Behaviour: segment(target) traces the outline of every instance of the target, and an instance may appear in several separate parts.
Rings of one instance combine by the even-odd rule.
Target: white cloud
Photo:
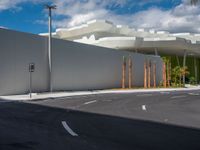
[[[54,0],[54,2],[57,6],[58,8],[55,12],[56,15],[63,15],[68,17],[62,20],[59,20],[54,23],[55,26],[62,27],[67,27],[81,24],[93,19],[102,19],[106,17],[107,15],[111,15],[106,7],[117,7],[121,6],[125,4],[124,0],[115,0],[117,1],[111,0],[110,1],[104,0],[81,0],[83,1],[77,0],[79,1],[70,0],[66,1]]]
[[[109,1],[105,0],[100,1],[96,0],[96,1],[92,0],[78,1],[69,0],[64,2],[63,1],[55,0],[54,2],[57,4],[59,9],[56,12],[57,15],[63,15],[68,17],[62,20],[57,20],[54,25],[57,27],[68,27],[78,25],[86,22],[93,19],[106,19],[112,21],[116,24],[122,24],[127,25],[138,28],[153,28],[157,30],[166,30],[172,32],[200,32],[200,5],[194,6],[189,5],[189,0],[183,0],[182,3],[169,10],[165,10],[156,7],[152,8],[142,11],[140,11],[134,14],[126,14],[120,15],[111,10],[106,8],[113,7],[121,7],[128,6],[128,2],[132,6],[134,2],[127,0],[120,0],[112,1],[114,0]],[[148,0],[143,0],[137,4],[142,5]],[[152,3],[156,1],[149,0],[148,3]],[[157,0],[158,3],[163,0]]]
[[[38,3],[43,3],[49,1],[47,0],[42,0],[44,1],[38,0],[0,0],[0,11],[7,10],[8,9],[12,9],[10,8],[15,9],[20,9],[20,7],[18,5],[25,2]]]
[[[17,4],[21,2],[21,0],[1,0],[0,3],[0,10],[5,10],[11,8],[16,7]]]
[[[132,27],[141,28],[153,28],[157,30],[166,30],[172,32],[200,32],[200,5],[195,6],[191,6],[188,0],[182,0],[182,3],[175,6],[171,9],[167,10],[160,8],[156,7],[141,11],[131,14],[130,13],[126,14],[120,14],[115,11],[121,8],[124,9],[128,9],[134,6],[142,7],[148,3],[158,3],[166,0],[142,0],[138,1],[128,0],[42,0],[44,1],[38,0],[0,0],[0,11],[5,10],[11,8],[18,8],[20,3],[27,2],[42,3],[47,2],[51,2],[57,4],[57,8],[54,12],[54,16],[62,16],[63,19],[54,19],[54,23],[53,23],[56,28],[63,27],[69,27],[82,24],[90,20],[97,19],[106,19],[111,21],[117,24],[121,24],[128,25]],[[177,3],[177,1],[173,0],[168,0],[172,2]],[[37,23],[44,23],[44,21],[37,21]]]
[[[175,9],[167,10],[163,10],[156,8],[152,8],[148,10],[143,11],[133,15],[132,18],[134,21],[135,22],[131,25],[138,27],[150,28],[154,28],[158,30],[165,30],[173,32],[200,32],[200,8],[199,6],[195,6],[187,5],[186,3],[182,3],[174,8]]]
[[[113,21],[115,21],[123,16],[118,15],[111,10],[111,9],[124,7],[129,3],[131,3],[131,5],[135,5],[135,2],[134,2],[130,0],[77,0],[79,1],[70,0],[62,1],[58,0],[54,0],[54,2],[58,7],[58,8],[55,12],[56,15],[63,15],[68,17],[62,20],[58,20],[54,22],[54,25],[58,27],[70,27],[72,26],[81,24],[93,19],[107,19]]]
[[[7,27],[1,26],[0,27],[2,29],[9,29]]]

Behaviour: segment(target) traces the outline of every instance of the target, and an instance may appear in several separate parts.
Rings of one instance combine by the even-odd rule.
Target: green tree
[[[182,84],[182,79],[184,75],[185,75],[185,76],[189,74],[188,68],[187,67],[183,67],[177,66],[176,67],[172,69],[172,80],[174,85],[177,86],[177,85],[181,86]]]
[[[171,77],[171,64],[170,57],[162,57],[162,59],[166,66],[166,75],[167,85],[169,86],[170,85]]]
[[[186,65],[185,67],[181,67],[180,70],[180,78],[183,78],[183,76],[186,76],[190,74],[188,70],[188,67]],[[180,86],[182,84],[180,80]]]
[[[196,85],[197,83],[196,79],[194,78],[196,77],[191,76],[189,79],[189,83],[192,85]]]
[[[180,69],[181,67],[180,66],[176,66],[176,67],[172,69],[172,77],[173,85],[176,86],[178,85],[178,81],[181,81],[179,80],[180,78]]]

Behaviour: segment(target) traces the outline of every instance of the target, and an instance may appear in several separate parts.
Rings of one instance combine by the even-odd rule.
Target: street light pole
[[[48,59],[49,75],[49,90],[51,93],[53,89],[52,82],[52,53],[51,55],[52,51],[52,9],[56,9],[56,5],[45,5],[45,8],[48,9],[48,27],[49,31],[48,44]]]

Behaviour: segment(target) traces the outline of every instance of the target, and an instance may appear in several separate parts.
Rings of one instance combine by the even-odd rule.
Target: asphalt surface
[[[166,92],[122,94],[105,94],[82,96],[78,96],[55,99],[51,99],[39,101],[23,102],[16,102],[0,101],[0,150],[8,150],[29,149],[42,150],[46,149],[51,150],[117,150],[200,150],[200,91],[188,91],[186,92]]]

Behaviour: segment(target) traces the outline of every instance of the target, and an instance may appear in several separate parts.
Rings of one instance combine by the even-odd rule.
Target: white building
[[[156,82],[157,86],[162,80],[162,61],[159,56],[155,56],[140,54],[124,51],[117,51],[113,49],[63,40],[52,38],[52,66],[51,75],[53,91],[80,90],[88,90],[103,89],[118,88],[122,88],[122,70],[123,58],[127,57],[133,61],[132,70],[132,87],[144,86],[144,61],[152,61],[152,63],[156,64]],[[42,36],[14,31],[0,28],[0,95],[19,94],[29,92],[30,81],[29,64],[35,63],[35,70],[32,74],[32,92],[44,92],[49,91],[50,87],[49,79],[50,79],[48,56],[48,38]],[[125,77],[128,79],[128,65],[127,65]],[[151,76],[151,84],[153,87],[153,76]],[[126,80],[126,88],[128,85],[128,80]]]
[[[200,34],[184,33],[171,33],[164,31],[156,31],[152,29],[148,30],[142,29],[136,29],[125,26],[119,25],[115,25],[111,22],[103,20],[94,20],[82,25],[70,28],[65,28],[57,29],[53,36],[56,38],[74,41],[76,42],[94,45],[113,49],[130,51],[135,52],[147,54],[159,55],[169,57],[172,61],[172,65],[175,66],[180,65],[184,67],[187,66],[190,72],[190,76],[196,77],[196,80],[200,80]],[[45,33],[40,35],[46,35]]]
[[[185,50],[189,55],[195,55],[200,56],[200,34],[182,33],[172,34],[168,32],[164,31],[156,31],[152,29],[150,30],[140,29],[136,29],[125,26],[119,25],[115,25],[111,22],[103,20],[94,20],[82,25],[70,28],[63,28],[57,29],[53,36],[56,38],[68,40],[88,44],[121,50],[125,50],[134,51],[142,53],[159,54],[182,55],[184,55]],[[39,34],[42,35],[48,35],[46,34]]]

